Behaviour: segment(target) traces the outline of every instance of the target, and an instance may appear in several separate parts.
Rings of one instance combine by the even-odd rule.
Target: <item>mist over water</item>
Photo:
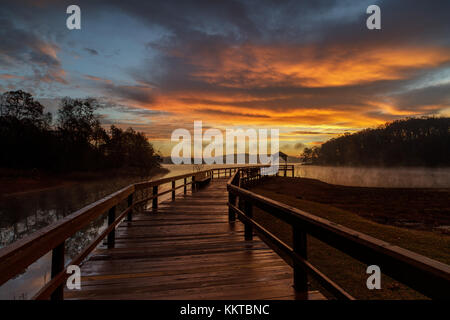
[[[450,188],[450,168],[405,167],[379,168],[381,167],[344,167],[330,166],[304,165],[297,163],[287,163],[295,166],[294,172],[296,177],[310,178],[320,180],[327,183],[346,186],[367,187],[402,188]],[[184,174],[196,171],[195,165],[172,165],[166,164],[162,166],[170,171],[165,176],[167,177]],[[238,165],[204,165],[200,168],[204,170],[215,167],[232,167]]]
[[[370,187],[401,188],[450,188],[450,168],[435,168],[413,167],[387,168],[342,167],[320,166],[295,164],[295,176],[299,177],[317,179],[327,183],[347,186]]]

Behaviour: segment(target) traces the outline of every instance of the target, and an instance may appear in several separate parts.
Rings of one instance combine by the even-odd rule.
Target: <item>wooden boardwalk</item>
[[[52,224],[0,250],[0,286],[19,275],[29,266],[51,251],[51,279],[32,298],[41,300],[84,299],[224,299],[228,300],[265,299],[325,299],[319,292],[295,293],[293,283],[299,292],[308,290],[308,277],[313,277],[324,290],[338,299],[351,300],[356,299],[307,260],[307,238],[311,236],[367,265],[377,262],[384,274],[433,299],[448,299],[448,289],[450,285],[450,266],[266,197],[256,194],[245,187],[264,182],[266,178],[261,165],[229,168],[213,168],[186,174],[132,184],[76,211]],[[107,227],[101,232],[69,262],[65,261],[66,241],[101,217],[107,212]],[[292,226],[292,246],[285,243],[253,218],[254,207]],[[82,276],[81,290],[69,291],[66,287],[70,265],[80,265]],[[187,187],[207,184],[205,188],[193,194],[186,195]],[[294,165],[279,165],[279,173],[289,171],[294,177]],[[277,254],[253,234],[254,230],[277,251]],[[139,210],[150,201],[153,209],[139,214]],[[164,195],[174,200],[158,204]],[[183,195],[176,196],[176,190],[183,190]],[[246,224],[234,221],[235,215]],[[278,255],[282,255],[291,266],[286,264]],[[229,177],[229,183],[219,177]],[[160,188],[169,184],[172,188]],[[108,246],[99,246],[104,241]]]
[[[215,179],[209,185],[193,194],[177,195],[176,200],[160,203],[157,212],[146,212],[134,215],[131,222],[123,221],[116,230],[115,248],[109,249],[105,246],[98,247],[82,266],[81,290],[65,291],[64,295],[66,299],[305,299],[292,289],[293,280],[292,269],[278,255],[256,236],[252,241],[244,241],[244,225],[239,221],[229,224],[228,219],[226,179]],[[320,292],[309,292],[307,299],[324,299]]]

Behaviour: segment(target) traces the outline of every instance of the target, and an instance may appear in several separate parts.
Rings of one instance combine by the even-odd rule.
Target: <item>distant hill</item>
[[[344,135],[330,140],[318,147],[304,149],[301,156],[304,162],[313,164],[328,165],[363,166],[450,166],[450,117],[428,117],[426,118],[410,118],[387,123],[375,129],[365,129],[356,133]]]

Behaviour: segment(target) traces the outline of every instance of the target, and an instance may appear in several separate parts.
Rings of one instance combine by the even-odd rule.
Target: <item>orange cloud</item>
[[[84,75],[85,78],[89,80],[95,81],[102,82],[106,84],[113,84],[112,80],[102,78],[94,76],[88,75]]]
[[[432,67],[450,61],[450,50],[437,47],[412,47],[371,48],[357,50],[338,47],[322,49],[319,53],[319,49],[311,46],[302,47],[288,46],[283,47],[269,46],[255,46],[248,45],[240,47],[231,47],[220,53],[220,64],[217,64],[217,59],[208,59],[202,55],[191,58],[191,63],[201,66],[193,76],[202,79],[211,84],[218,84],[233,87],[246,86],[266,86],[272,83],[287,83],[309,87],[340,86],[383,80],[401,79],[407,76],[411,71],[426,67]]]
[[[0,79],[6,79],[4,80],[15,79],[22,79],[22,80],[26,78],[22,76],[13,75],[9,74],[0,74]]]

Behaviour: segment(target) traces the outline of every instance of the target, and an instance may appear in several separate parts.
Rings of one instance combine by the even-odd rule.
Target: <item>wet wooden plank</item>
[[[256,236],[253,241],[244,241],[244,227],[239,221],[229,224],[228,217],[226,179],[214,179],[209,185],[192,194],[178,195],[174,201],[163,202],[155,212],[150,211],[134,216],[131,222],[124,221],[116,230],[115,248],[99,247],[82,266],[82,289],[78,291],[65,291],[65,298],[70,299],[242,299],[324,299],[320,292],[311,292],[306,296],[300,296],[293,290],[292,269],[271,249]]]

